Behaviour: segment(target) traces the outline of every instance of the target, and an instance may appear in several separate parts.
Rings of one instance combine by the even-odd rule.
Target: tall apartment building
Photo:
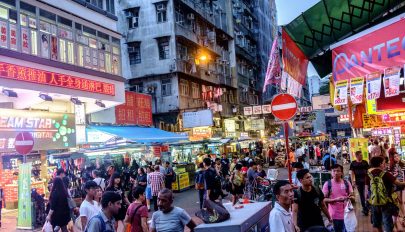
[[[123,57],[128,56],[128,63],[123,62],[123,68],[130,71],[122,73],[128,80],[128,90],[152,94],[154,120],[155,126],[168,130],[181,130],[181,116],[183,111],[195,111],[209,107],[213,109],[216,117],[232,117],[238,104],[237,93],[237,81],[234,75],[235,64],[232,33],[231,6],[230,1],[180,0],[165,0],[161,1],[143,0],[121,1],[119,6],[118,13],[120,24],[120,30],[126,42],[122,47]]]
[[[277,30],[277,22],[275,0],[263,0],[259,1],[253,0],[232,0],[233,9],[234,33],[238,81],[239,99],[241,108],[247,105],[257,105],[262,103],[262,89],[273,38]]]

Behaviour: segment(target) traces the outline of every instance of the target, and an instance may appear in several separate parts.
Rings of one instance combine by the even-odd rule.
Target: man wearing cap
[[[84,188],[86,192],[86,196],[80,207],[80,217],[82,228],[86,227],[89,220],[94,216],[98,214],[101,210],[98,205],[98,204],[94,199],[95,196],[97,191],[96,191],[98,186],[96,182],[92,181],[87,181],[84,186]]]

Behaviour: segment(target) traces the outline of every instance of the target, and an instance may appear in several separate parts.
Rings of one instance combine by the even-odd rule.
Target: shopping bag
[[[49,221],[46,221],[42,229],[42,232],[53,232],[53,230],[52,226]]]
[[[204,203],[204,208],[201,210],[195,213],[195,215],[204,221],[204,223],[217,223],[225,221],[229,219],[230,218],[230,214],[222,204],[223,203],[216,202],[209,200],[205,200]]]
[[[347,232],[356,232],[357,222],[358,224],[357,219],[356,217],[354,208],[350,200],[349,200],[345,208],[344,217],[344,221],[345,227]]]

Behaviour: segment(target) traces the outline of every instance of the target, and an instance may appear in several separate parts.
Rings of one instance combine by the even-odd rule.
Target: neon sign
[[[81,78],[74,76],[46,71],[7,63],[3,62],[0,62],[0,78],[10,79],[39,84],[51,86],[55,86],[65,88],[83,91],[108,95],[115,96],[115,88],[114,84],[104,82]]]

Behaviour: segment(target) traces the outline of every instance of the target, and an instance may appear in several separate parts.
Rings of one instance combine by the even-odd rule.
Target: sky
[[[285,25],[289,23],[303,12],[305,11],[320,1],[321,0],[275,0],[277,9],[278,25]],[[318,75],[311,63],[309,63],[308,70],[308,76],[317,75],[318,77]]]

